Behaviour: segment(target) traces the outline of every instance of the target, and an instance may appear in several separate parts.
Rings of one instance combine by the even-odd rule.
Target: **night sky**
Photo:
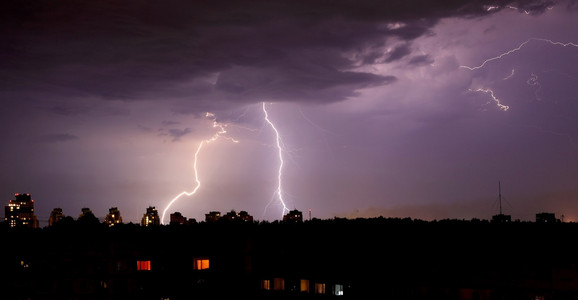
[[[0,192],[5,206],[15,193],[31,193],[41,226],[46,225],[51,209],[60,206],[65,214],[77,218],[84,206],[102,218],[111,207],[118,207],[125,222],[139,222],[149,205],[162,212],[178,194],[195,190],[194,156],[199,147],[197,167],[200,184],[194,195],[177,198],[167,211],[202,221],[208,211],[246,211],[257,220],[278,221],[287,208],[299,210],[316,218],[408,217],[422,220],[488,218],[499,213],[498,186],[501,182],[502,212],[516,219],[533,221],[537,212],[551,212],[567,221],[578,220],[578,3],[573,1],[422,1],[418,0],[294,1],[143,1],[3,0],[0,5],[0,95],[1,105]],[[264,103],[269,119],[280,134],[281,157],[278,151],[275,132],[265,118]],[[276,191],[281,177],[281,199]]]

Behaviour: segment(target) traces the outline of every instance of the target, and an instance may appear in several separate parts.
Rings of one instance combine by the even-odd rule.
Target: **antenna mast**
[[[499,212],[500,216],[502,214],[502,210],[501,195],[501,183],[499,180]]]

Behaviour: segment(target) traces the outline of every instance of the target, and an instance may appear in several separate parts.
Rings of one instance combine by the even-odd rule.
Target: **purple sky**
[[[570,221],[578,218],[578,2],[550,1],[278,1],[70,1],[58,0],[22,1],[1,1],[0,92],[1,104],[0,191],[6,205],[15,193],[31,193],[42,226],[55,206],[76,219],[85,206],[102,218],[112,206],[118,207],[126,222],[138,222],[149,205],[162,212],[181,191],[192,192],[196,186],[193,159],[199,144],[216,136],[222,124],[227,132],[201,148],[196,165],[201,185],[195,194],[174,201],[166,215],[179,210],[185,217],[202,220],[209,211],[245,210],[257,220],[279,220],[285,203],[287,209],[312,210],[312,217],[407,217],[423,219],[488,219],[499,212],[498,181],[502,187],[502,211],[514,219],[533,220],[538,212],[551,212]],[[281,180],[283,204],[276,193],[280,164],[274,132],[265,119],[262,102],[281,137],[283,163]]]

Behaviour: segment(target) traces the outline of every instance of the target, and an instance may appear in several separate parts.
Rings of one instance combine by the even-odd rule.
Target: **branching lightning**
[[[238,144],[238,141],[230,137],[222,136],[227,132],[225,128],[227,126],[220,123],[215,120],[215,115],[211,113],[206,113],[205,117],[213,119],[213,128],[217,128],[219,130],[210,138],[202,141],[197,148],[194,155],[193,166],[195,182],[195,188],[190,192],[184,191],[182,192],[172,199],[163,211],[161,219],[161,223],[165,225],[164,219],[167,211],[173,203],[177,201],[181,197],[185,195],[190,196],[194,195],[200,187],[201,183],[198,174],[197,164],[198,160],[198,156],[201,150],[204,145],[212,142],[222,137],[231,141]]]
[[[556,45],[565,47],[570,46],[578,48],[578,44],[570,42],[566,43],[558,42],[553,41],[549,39],[539,38],[530,38],[523,42],[517,47],[501,54],[497,56],[484,60],[480,65],[472,67],[463,65],[459,68],[465,68],[473,71],[474,70],[482,68],[488,63],[495,60],[498,60],[506,56],[516,52],[523,48],[527,44],[532,41],[539,41],[549,43],[553,45]]]
[[[578,44],[570,42],[566,43],[558,42],[543,38],[530,38],[520,44],[516,47],[510,50],[500,54],[494,57],[489,58],[483,61],[480,65],[476,66],[468,66],[462,65],[458,67],[463,68],[473,71],[480,69],[484,67],[489,63],[493,61],[501,59],[504,57],[516,52],[520,50],[525,46],[532,41],[536,41],[543,42],[558,46],[567,47],[569,46],[578,48]],[[509,108],[509,106],[501,104],[501,101],[496,97],[491,89],[485,89],[479,88],[477,89],[469,89],[469,91],[478,92],[483,92],[489,94],[500,110],[507,111]],[[537,90],[535,92],[536,97],[539,101],[538,93],[541,87],[537,81],[537,76],[534,74],[532,74],[531,78],[527,81],[528,85],[532,85],[537,87]],[[503,80],[507,80],[514,76],[515,71],[513,68],[511,72],[507,77],[503,78]]]
[[[284,164],[283,153],[283,148],[281,144],[281,141],[279,132],[273,123],[269,118],[265,101],[262,104],[262,109],[265,116],[265,120],[273,130],[276,136],[276,146],[278,151],[279,163],[278,173],[277,180],[277,188],[275,192],[279,201],[283,207],[281,217],[287,212],[290,212],[286,205],[283,199],[282,180],[282,173]]]
[[[491,62],[499,60],[520,50],[531,42],[533,41],[551,44],[551,45],[565,47],[571,47],[578,48],[578,44],[570,42],[565,43],[543,38],[530,38],[510,50],[493,57],[486,59],[480,64],[476,66],[467,66],[463,65],[459,67],[474,71],[483,68]],[[578,144],[576,143],[572,134],[565,133],[546,129],[544,127],[537,125],[523,125],[526,127],[536,129],[543,133],[554,135],[567,138],[570,143],[574,148],[578,148]],[[542,100],[541,94],[542,86],[538,79],[538,75],[536,73],[532,72],[526,82],[527,85],[533,87],[535,99],[539,101]],[[505,111],[509,109],[508,106],[501,104],[500,100],[496,97],[491,89],[477,88],[479,89],[468,89],[472,92],[483,92],[489,94],[491,98],[501,110]],[[515,73],[515,69],[512,69],[511,73],[502,80],[507,80],[513,77]],[[560,73],[572,79],[578,80],[577,78],[565,73]],[[512,7],[507,8],[519,10],[518,8]],[[529,13],[526,10],[525,13]]]
[[[491,101],[495,102],[499,109],[503,111],[507,111],[509,108],[509,106],[502,104],[501,103],[500,99],[497,98],[494,94],[493,90],[489,89],[485,89],[480,88],[476,89],[469,89],[469,91],[474,92],[482,92],[490,95],[492,100]]]

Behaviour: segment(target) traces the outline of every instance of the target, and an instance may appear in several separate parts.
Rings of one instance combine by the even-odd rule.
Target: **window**
[[[325,294],[325,284],[323,283],[315,283],[315,293],[318,294]]]
[[[209,259],[207,258],[195,258],[193,264],[194,264],[193,268],[195,269],[193,270],[202,270],[209,269]]]
[[[300,291],[303,292],[307,292],[308,294],[309,290],[309,280],[305,279],[301,279],[300,284]]]
[[[140,271],[150,271],[151,269],[151,264],[150,260],[146,260],[148,261],[137,261],[137,270]]]
[[[270,290],[270,280],[266,280],[266,279],[261,281],[261,289],[264,290]]]
[[[344,286],[341,284],[335,284],[334,291],[334,295],[342,296],[344,292]]]
[[[285,290],[284,289],[284,279],[282,278],[274,278],[273,281],[273,289],[279,291]]]

